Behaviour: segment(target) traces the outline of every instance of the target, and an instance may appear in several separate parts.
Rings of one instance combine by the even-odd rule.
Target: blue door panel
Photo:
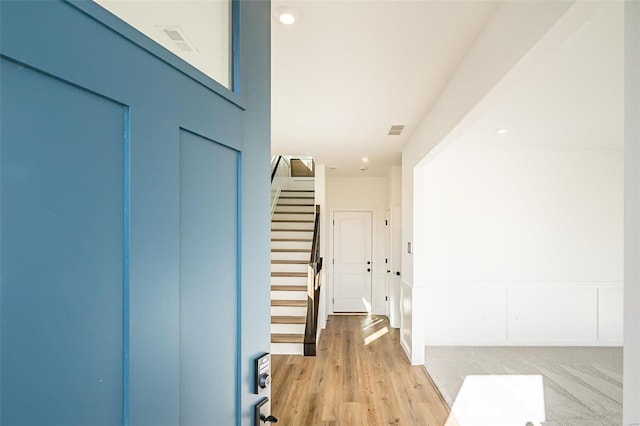
[[[241,1],[243,94],[221,94],[149,45],[150,41],[90,1],[0,1],[0,167],[0,425],[118,425],[145,426],[250,424],[252,417],[251,407],[260,398],[252,393],[253,357],[269,350],[269,51],[269,1]]]
[[[235,371],[237,342],[237,242],[237,152],[189,132],[182,130],[180,140],[180,420],[181,426],[220,425],[232,425],[236,418],[236,391],[236,375]],[[229,366],[220,370],[220,365]],[[225,245],[216,242],[225,241]]]
[[[44,75],[3,60],[1,64],[2,82],[1,176],[1,262],[2,424],[49,425],[109,425],[123,423],[123,267],[125,112],[123,106]]]

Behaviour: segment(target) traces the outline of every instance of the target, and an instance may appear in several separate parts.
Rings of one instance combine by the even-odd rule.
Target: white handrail
[[[285,160],[286,161],[280,161],[275,172],[271,185],[271,216],[273,216],[278,200],[280,193],[283,188],[287,187],[290,181],[291,177],[291,168],[289,162]]]

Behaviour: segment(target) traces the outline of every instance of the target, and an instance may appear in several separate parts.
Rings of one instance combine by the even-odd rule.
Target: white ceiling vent
[[[396,136],[401,134],[405,127],[405,125],[392,125],[388,133],[388,135]]]
[[[164,33],[173,43],[179,50],[183,52],[187,52],[198,53],[198,51],[193,44],[189,41],[184,32],[179,26],[165,26],[160,28]]]

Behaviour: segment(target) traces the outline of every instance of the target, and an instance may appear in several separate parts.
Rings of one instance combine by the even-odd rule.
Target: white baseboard
[[[409,347],[405,342],[404,339],[400,338],[400,343],[401,347],[403,350],[409,361],[410,363],[411,361],[411,353]]]
[[[505,340],[501,341],[471,341],[449,340],[435,340],[426,342],[426,347],[435,346],[470,346],[493,347],[526,346],[567,347],[583,346],[590,347],[623,347],[623,342],[618,340],[606,341],[580,340],[543,340],[521,341],[509,341]]]

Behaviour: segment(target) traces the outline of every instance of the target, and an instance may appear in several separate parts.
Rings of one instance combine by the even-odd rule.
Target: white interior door
[[[334,312],[371,312],[372,264],[372,212],[349,212],[334,212],[334,296]]]

